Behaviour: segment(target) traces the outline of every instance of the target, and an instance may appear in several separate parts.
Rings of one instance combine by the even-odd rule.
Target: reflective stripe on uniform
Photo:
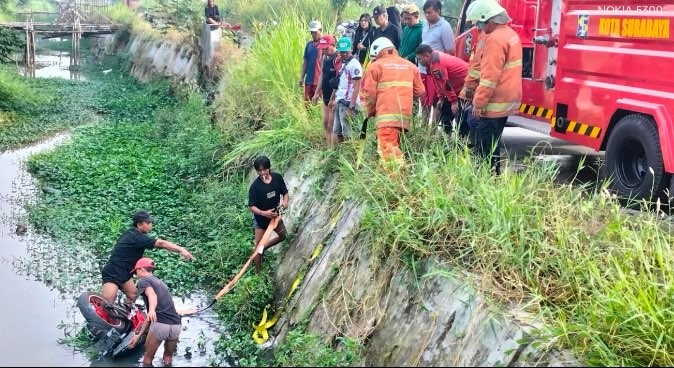
[[[503,68],[504,70],[507,69],[520,66],[522,65],[522,59],[520,59],[518,60],[512,61],[504,64]]]
[[[516,109],[520,106],[520,102],[508,102],[506,103],[489,103],[485,106],[484,110],[490,112],[504,112]]]
[[[468,75],[469,77],[474,78],[479,78],[480,76],[480,71],[477,69],[470,69]]]
[[[392,87],[407,87],[411,88],[413,87],[413,83],[412,82],[400,81],[392,81],[388,82],[381,82],[377,84],[377,89],[382,89]]]
[[[485,87],[492,88],[496,88],[496,84],[497,83],[482,79],[479,82],[479,84]]]
[[[412,119],[412,117],[411,116],[407,116],[400,114],[381,114],[383,115],[379,115],[375,116],[374,122],[376,123],[383,122],[389,122],[393,121],[405,123],[410,123]]]

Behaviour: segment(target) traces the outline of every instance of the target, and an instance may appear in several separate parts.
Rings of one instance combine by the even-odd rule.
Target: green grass
[[[674,361],[672,236],[662,230],[652,216],[630,217],[620,212],[617,200],[601,188],[594,192],[552,182],[556,168],[531,161],[523,172],[493,177],[459,144],[446,156],[441,134],[418,125],[407,138],[408,164],[403,174],[388,176],[378,163],[372,134],[368,134],[362,167],[355,167],[357,146],[348,142],[337,150],[317,155],[325,161],[323,175],[337,173],[340,196],[363,201],[367,207],[361,230],[369,232],[375,259],[436,256],[450,265],[482,275],[486,294],[503,303],[522,302],[529,311],[543,315],[550,328],[544,332],[553,344],[569,349],[591,365],[672,365]],[[210,115],[196,95],[171,96],[163,84],[140,86],[111,72],[120,82],[110,82],[105,99],[93,97],[89,105],[101,112],[104,124],[81,130],[70,147],[34,158],[30,167],[45,183],[65,190],[61,198],[43,197],[43,204],[30,212],[56,238],[78,233],[84,242],[93,245],[101,257],[124,227],[132,207],[145,206],[158,216],[157,233],[193,249],[199,264],[172,263],[176,259],[165,254],[159,256],[175,274],[167,278],[173,287],[188,289],[196,284],[220,285],[230,278],[249,255],[251,242],[249,214],[245,208],[246,183],[243,174],[256,154],[269,153],[277,168],[287,167],[314,151],[324,151],[318,108],[303,109],[300,89],[296,85],[308,20],[291,13],[280,15],[277,26],[262,28],[245,60],[228,70],[218,104],[218,130],[210,126]],[[254,354],[258,348],[250,341],[251,326],[271,297],[271,279],[248,276],[217,307],[231,323],[232,339],[219,341],[220,349],[238,351],[240,365],[265,365],[270,363]],[[294,365],[348,364],[334,356],[319,339],[300,329],[290,334],[276,362]],[[52,94],[36,95],[51,106],[59,99]],[[229,174],[223,182],[221,169]],[[93,212],[101,219],[91,221]]]
[[[329,2],[325,0],[273,0],[269,1],[261,0],[233,0],[224,2],[218,4],[221,14],[226,21],[230,19],[243,23],[247,26],[251,26],[260,22],[279,22],[281,18],[281,14],[285,12],[292,12],[298,15],[302,18],[311,19],[320,19],[326,21],[334,18]],[[308,22],[304,27],[308,27]]]
[[[26,15],[17,13],[32,11],[37,12],[57,12],[57,5],[55,1],[43,0],[28,0],[19,5],[17,1],[0,1],[0,22],[5,22],[26,21]],[[34,14],[32,19],[36,22],[50,22],[56,19],[56,15],[42,14]]]
[[[302,100],[302,90],[298,85],[301,56],[306,40],[303,19],[289,13],[283,15],[281,26],[265,29],[256,37],[254,45],[246,60],[257,60],[253,63],[240,62],[231,66],[226,83],[233,87],[225,89],[217,103],[217,116],[228,117],[218,121],[219,125],[225,136],[225,142],[240,142],[242,137],[256,137],[246,147],[229,147],[224,159],[226,167],[234,162],[236,166],[240,166],[250,158],[252,154],[262,151],[279,158],[291,158],[303,151],[316,146],[323,134],[320,122],[320,107],[305,109]]]
[[[16,75],[13,67],[0,67],[0,151],[5,149],[32,142],[45,136],[62,130],[66,128],[96,120],[95,107],[97,103],[94,98],[85,92],[89,82],[78,82],[59,79],[35,79]]]
[[[451,266],[469,270],[482,276],[486,283],[483,291],[495,300],[508,304],[518,302],[547,321],[549,328],[543,332],[554,345],[570,349],[581,359],[592,365],[673,365],[674,356],[674,309],[670,306],[674,292],[674,278],[671,252],[672,236],[661,229],[653,216],[632,217],[622,213],[617,200],[602,187],[594,191],[553,182],[556,167],[531,161],[523,172],[493,177],[476,163],[467,149],[457,144],[449,155],[443,155],[444,140],[435,132],[418,125],[408,136],[408,164],[403,176],[388,176],[378,162],[371,126],[362,166],[355,167],[357,148],[352,144],[341,145],[339,151],[323,154],[324,175],[336,172],[341,196],[365,201],[367,208],[362,226],[375,240],[369,245],[380,260],[412,254],[418,257],[438,256]],[[233,146],[224,160],[224,170],[241,165],[238,158],[271,152],[276,166],[287,167],[301,155],[284,154],[290,152],[306,153],[322,149],[318,115],[300,110],[300,92],[294,85],[301,54],[303,19],[280,17],[278,26],[267,28],[261,33],[243,67],[234,68],[226,81],[220,108],[231,113],[219,121],[226,135],[232,129],[245,130],[244,138]],[[234,98],[242,104],[233,109]]]

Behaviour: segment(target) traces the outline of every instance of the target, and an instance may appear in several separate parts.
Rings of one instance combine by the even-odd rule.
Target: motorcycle
[[[94,349],[98,351],[101,357],[111,354],[114,359],[121,356],[144,344],[145,334],[134,348],[129,348],[128,344],[134,336],[135,331],[139,330],[147,317],[141,305],[135,304],[129,309],[120,303],[111,303],[104,299],[101,294],[89,291],[81,294],[78,299],[77,305],[86,321],[86,329],[88,336],[94,344]]]

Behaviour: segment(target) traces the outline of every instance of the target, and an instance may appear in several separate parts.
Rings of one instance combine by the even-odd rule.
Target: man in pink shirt
[[[468,63],[457,57],[446,53],[435,51],[428,45],[422,44],[416,49],[417,59],[419,63],[427,68],[429,77],[433,80],[438,100],[436,104],[436,111],[440,111],[440,120],[446,133],[450,135],[452,131],[452,121],[456,118],[456,123],[459,128],[459,136],[463,137],[467,137],[469,131],[467,123],[463,117],[463,105],[458,97],[459,93],[463,87],[466,76],[468,73]]]

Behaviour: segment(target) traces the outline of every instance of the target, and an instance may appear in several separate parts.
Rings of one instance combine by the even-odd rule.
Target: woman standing
[[[355,32],[353,46],[353,54],[357,56],[359,61],[361,65],[365,65],[365,59],[366,59],[369,47],[373,40],[373,28],[371,25],[371,16],[367,13],[365,13],[360,16],[359,25]]]

